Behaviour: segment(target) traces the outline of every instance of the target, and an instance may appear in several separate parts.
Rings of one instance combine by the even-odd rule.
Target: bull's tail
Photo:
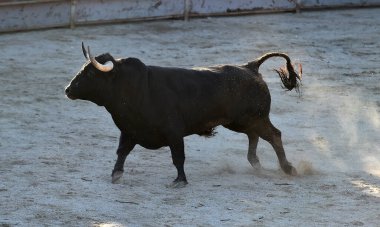
[[[300,63],[299,66],[299,74],[295,71],[290,59],[286,54],[282,53],[275,52],[273,53],[268,53],[260,57],[253,61],[248,63],[248,68],[258,70],[261,64],[265,62],[268,59],[272,57],[281,57],[285,58],[286,62],[286,68],[284,67],[275,70],[278,74],[283,84],[286,89],[291,90],[295,88],[298,93],[299,89],[300,83],[302,76],[302,67]]]

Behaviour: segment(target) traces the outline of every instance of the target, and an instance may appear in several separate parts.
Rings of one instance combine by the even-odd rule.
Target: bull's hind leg
[[[281,167],[284,172],[290,175],[297,175],[297,171],[296,170],[287,159],[285,153],[282,142],[281,137],[281,131],[274,127],[270,121],[269,117],[266,118],[262,119],[261,119],[255,122],[254,127],[255,132],[262,138],[270,143],[274,149],[276,153]]]
[[[247,156],[247,158],[249,162],[254,169],[260,169],[261,167],[259,160],[256,154],[257,146],[259,138],[259,137],[254,130],[249,130],[249,125],[245,124],[235,123],[228,123],[230,124],[222,125],[226,128],[233,131],[247,134],[249,141],[249,146]]]
[[[259,169],[261,166],[258,158],[256,154],[257,146],[259,138],[259,137],[256,133],[252,132],[251,133],[247,133],[247,134],[249,141],[249,146],[247,155],[247,159],[254,169]]]

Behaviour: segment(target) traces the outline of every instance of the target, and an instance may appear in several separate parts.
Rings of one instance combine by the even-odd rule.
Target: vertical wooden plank
[[[193,6],[191,12],[195,14],[219,14],[224,13],[226,14],[234,12],[252,11],[269,10],[291,10],[295,9],[295,3],[288,0],[270,0],[272,1],[264,0],[249,0],[251,1],[243,0],[236,0],[232,1],[228,0],[193,0]]]
[[[380,1],[378,0],[302,0],[301,5],[302,8],[307,8],[311,9],[318,8],[328,8],[343,7],[353,7],[374,6],[378,6],[380,5]]]
[[[11,31],[16,31],[38,29],[42,28],[55,27],[62,27],[70,25],[70,6],[68,1],[63,1],[59,2],[46,2],[30,4],[26,4],[3,6],[0,7],[0,32]]]
[[[70,27],[72,30],[75,26],[76,17],[75,19],[76,12],[75,14],[76,10],[76,0],[71,0],[71,4],[70,19]]]
[[[77,0],[77,9],[76,13],[77,23],[81,24],[112,21],[119,21],[149,18],[172,17],[183,17],[184,13],[185,4],[184,0],[179,1],[177,0],[131,0],[127,1],[123,0],[110,0],[106,1],[100,0]]]

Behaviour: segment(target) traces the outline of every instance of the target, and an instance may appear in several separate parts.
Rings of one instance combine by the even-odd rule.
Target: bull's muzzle
[[[65,88],[65,93],[68,98],[73,100],[77,99],[71,94],[71,90],[70,85]]]

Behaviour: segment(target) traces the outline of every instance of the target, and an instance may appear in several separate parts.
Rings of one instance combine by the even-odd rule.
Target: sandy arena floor
[[[167,21],[84,27],[0,35],[0,226],[219,226],[380,226],[380,43],[379,9],[362,9],[291,14],[260,15],[240,17],[194,19],[189,22]],[[244,135],[218,128],[218,135],[210,139],[194,136],[186,137],[186,169],[190,185],[181,189],[171,189],[164,187],[176,177],[176,171],[171,161],[169,148],[164,148],[154,151],[136,147],[127,160],[125,174],[119,184],[112,184],[110,175],[114,164],[119,133],[106,110],[89,102],[68,100],[64,94],[64,88],[85,62],[81,49],[81,40],[91,46],[94,53],[110,52],[116,57],[136,56],[147,64],[187,67],[203,66],[227,63],[241,64],[270,51],[282,51],[303,64],[303,79],[302,95],[282,90],[279,79],[271,69],[284,65],[283,59],[270,59],[260,69],[270,88],[272,96],[271,120],[282,132],[287,158],[298,168],[299,176],[289,177],[279,170],[275,154],[269,144],[260,139],[258,154],[264,169],[254,172],[246,159],[248,141]]]

